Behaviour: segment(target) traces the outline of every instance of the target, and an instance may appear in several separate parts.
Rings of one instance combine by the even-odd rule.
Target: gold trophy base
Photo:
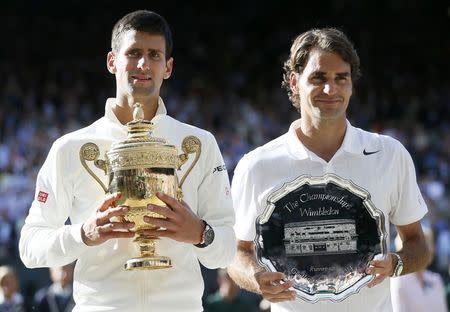
[[[170,258],[165,256],[161,256],[157,254],[155,249],[158,238],[154,237],[147,237],[141,234],[139,230],[136,232],[138,236],[134,239],[134,243],[138,244],[140,251],[140,256],[127,260],[124,266],[124,270],[152,270],[170,268],[172,267],[172,262]]]
[[[172,263],[170,258],[163,256],[149,256],[145,257],[139,257],[130,259],[125,263],[124,268],[126,270],[150,270],[163,269],[172,267]]]

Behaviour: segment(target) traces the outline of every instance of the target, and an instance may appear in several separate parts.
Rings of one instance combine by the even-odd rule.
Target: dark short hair
[[[120,46],[123,34],[130,30],[134,30],[151,34],[161,35],[165,38],[166,52],[166,58],[168,58],[172,55],[173,43],[172,34],[169,26],[166,20],[158,14],[154,12],[146,10],[137,10],[126,15],[119,20],[115,25],[112,32],[111,47],[113,52],[116,53],[120,50]]]
[[[360,75],[360,62],[359,57],[352,43],[343,32],[335,28],[325,28],[321,29],[312,29],[299,35],[294,41],[290,50],[290,54],[283,67],[284,71],[282,85],[287,91],[289,98],[294,106],[297,108],[300,103],[299,95],[293,93],[290,87],[290,77],[292,72],[302,73],[308,61],[311,51],[316,48],[324,51],[338,54],[344,61],[350,64],[351,68],[351,77],[353,82],[356,82]]]

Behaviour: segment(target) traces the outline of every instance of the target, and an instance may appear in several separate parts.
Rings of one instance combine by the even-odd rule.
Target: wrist
[[[391,253],[392,267],[392,272],[390,276],[393,277],[397,277],[401,275],[403,271],[403,262],[401,256],[397,253]]]
[[[200,243],[193,245],[199,248],[204,248],[210,245],[213,241],[215,237],[215,234],[213,229],[205,220],[201,220],[203,224],[203,229]]]
[[[195,245],[202,244],[204,241],[204,234],[203,236],[206,226],[205,222],[201,219],[199,219],[199,227],[200,231],[198,235],[197,234],[198,240],[193,244]]]
[[[86,235],[84,228],[84,224],[83,223],[80,229],[81,233],[81,239],[83,243],[87,246],[91,246],[88,243],[89,241]]]

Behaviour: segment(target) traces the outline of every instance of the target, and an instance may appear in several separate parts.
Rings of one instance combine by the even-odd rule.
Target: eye
[[[340,83],[344,83],[348,81],[349,79],[349,77],[347,76],[338,76],[336,79],[337,82]]]
[[[149,52],[149,57],[156,60],[159,59],[160,59],[161,56],[159,52],[155,50],[153,50]]]
[[[326,81],[325,77],[320,75],[315,75],[311,77],[310,80],[313,84],[318,84],[322,83]]]
[[[135,58],[140,57],[140,53],[138,51],[134,50],[127,52],[126,55],[131,58]]]

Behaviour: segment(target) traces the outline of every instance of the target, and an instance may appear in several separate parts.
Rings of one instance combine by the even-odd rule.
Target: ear
[[[291,72],[290,77],[290,87],[293,94],[299,94],[299,78],[300,78],[298,74],[294,72]]]
[[[168,79],[171,75],[173,68],[173,63],[174,61],[172,57],[170,57],[168,61],[167,59],[166,66],[166,70],[164,74],[164,79]]]
[[[108,71],[113,74],[117,73],[116,72],[115,57],[115,56],[113,52],[111,50],[107,55],[107,63],[106,63]]]

